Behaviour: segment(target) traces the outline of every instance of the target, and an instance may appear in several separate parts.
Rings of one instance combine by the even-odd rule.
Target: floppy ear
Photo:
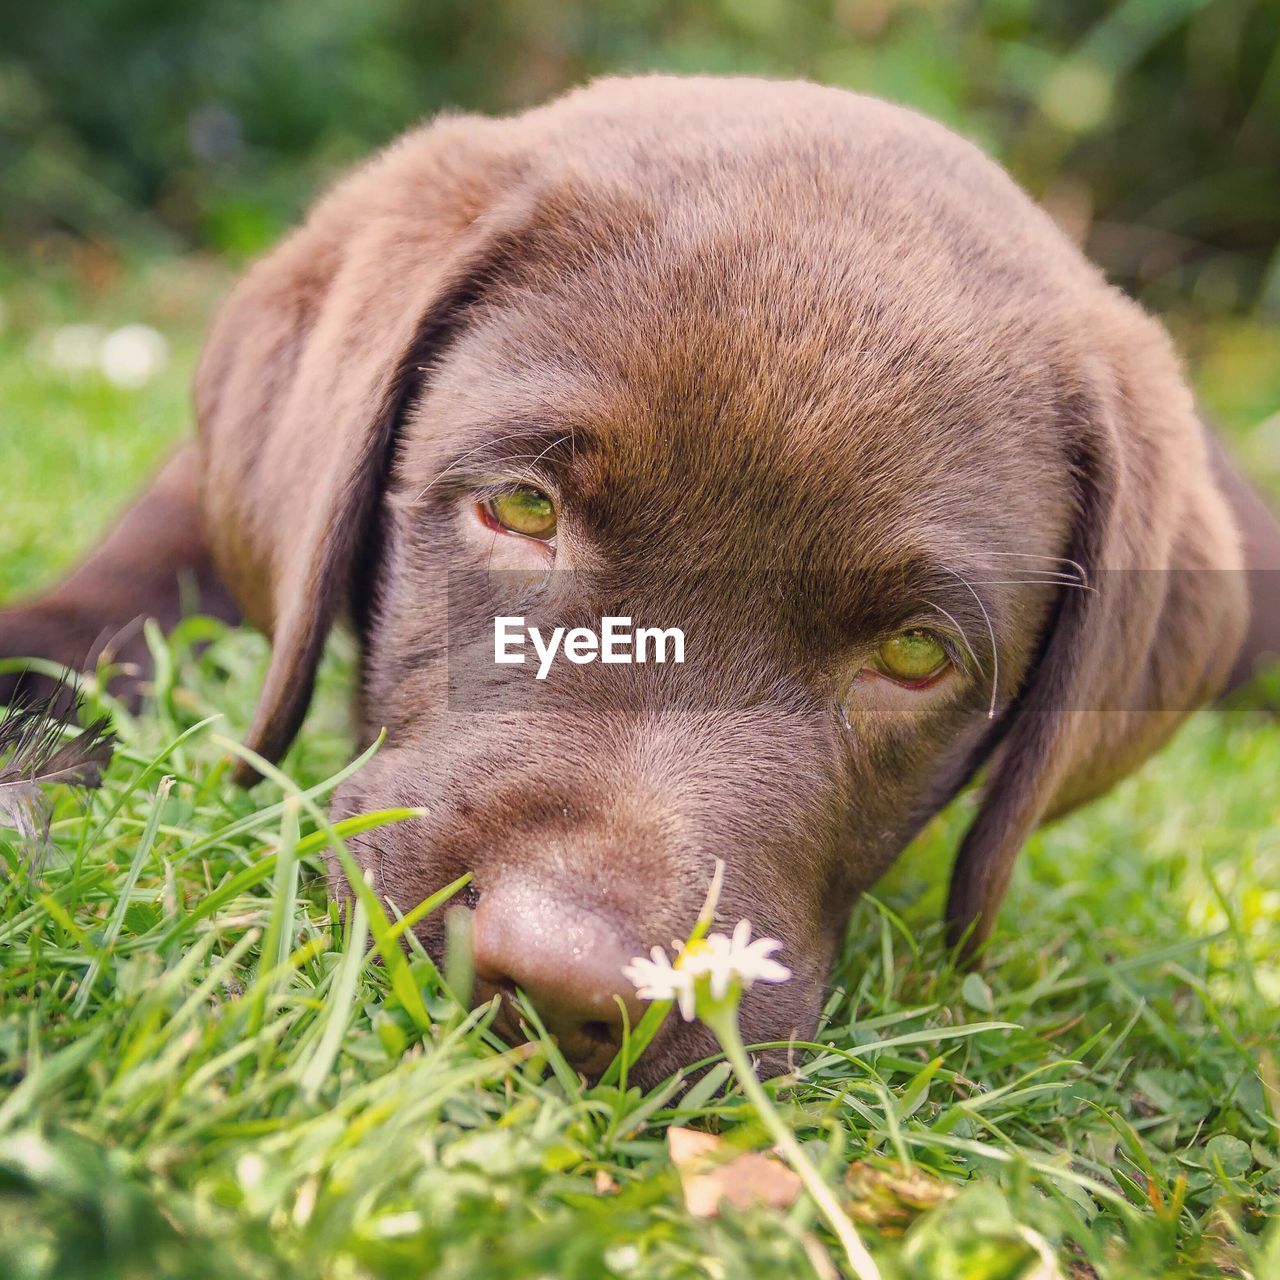
[[[1043,648],[1014,706],[992,762],[981,807],[956,857],[947,908],[950,937],[970,954],[990,934],[1020,846],[1037,825],[1102,792],[1163,743],[1185,716],[1223,684],[1243,636],[1248,609],[1236,528],[1210,472],[1206,441],[1165,332],[1130,303],[1108,298],[1108,309],[1093,326],[1112,355],[1084,381],[1066,409],[1067,458],[1076,494],[1076,516],[1069,556],[1087,570],[1088,589],[1064,589]]]
[[[205,348],[195,391],[204,464],[204,501],[210,540],[220,570],[249,617],[272,639],[272,657],[247,744],[270,761],[278,761],[295,735],[307,710],[325,638],[336,617],[349,606],[393,454],[395,430],[426,366],[501,258],[526,207],[492,145],[494,122],[455,118],[404,140],[337,188],[290,239],[255,267],[230,297]],[[247,784],[256,776],[246,767],[238,775]],[[504,186],[507,194],[496,204],[492,193]]]

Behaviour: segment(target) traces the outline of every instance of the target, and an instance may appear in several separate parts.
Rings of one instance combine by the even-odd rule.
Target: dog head
[[[985,797],[956,861],[948,918],[970,948],[989,932],[1019,845],[1038,822],[1100,791],[1149,753],[1226,673],[1243,621],[1234,529],[1206,470],[1204,438],[1163,330],[1105,284],[995,165],[935,124],[885,104],[807,85],[649,79],[602,83],[516,120],[447,119],[400,142],[334,190],[300,231],[251,271],[225,308],[202,361],[197,388],[210,531],[219,564],[252,619],[271,634],[274,654],[249,745],[274,761],[300,728],[327,630],[347,614],[362,637],[362,727],[387,743],[338,800],[340,810],[422,804],[428,817],[368,835],[360,851],[378,889],[403,911],[467,870],[482,991],[525,990],[582,1069],[597,1072],[616,1049],[623,962],[689,931],[718,856],[727,864],[720,914],[781,940],[794,981],[750,994],[746,1034],[761,1041],[812,1031],[825,973],[851,906],[935,812],[984,767]],[[494,618],[519,616],[543,635],[616,617],[684,633],[684,663],[559,663],[546,673],[494,663]],[[648,1057],[654,1075],[706,1049],[693,1028],[669,1028]]]

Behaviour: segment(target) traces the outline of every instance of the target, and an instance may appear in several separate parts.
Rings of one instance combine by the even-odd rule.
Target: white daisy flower
[[[749,920],[743,919],[734,928],[732,937],[716,934],[709,935],[702,943],[696,942],[683,949],[677,961],[678,967],[697,976],[708,976],[712,996],[719,1001],[726,996],[732,982],[736,980],[746,989],[758,981],[781,983],[791,978],[791,970],[769,957],[781,948],[782,943],[769,938],[751,939],[752,926]]]
[[[784,982],[791,977],[791,971],[771,957],[783,944],[767,937],[751,941],[751,923],[745,919],[738,922],[731,937],[713,934],[685,945],[678,942],[673,944],[678,954],[674,966],[670,963],[664,950],[655,946],[651,952],[652,959],[637,957],[622,972],[634,984],[641,999],[677,999],[685,1021],[694,1018],[697,992],[702,986],[716,1002],[725,999],[736,982],[744,990],[759,981],[774,983]]]
[[[693,1020],[695,996],[693,975],[686,970],[673,967],[664,950],[657,945],[651,949],[651,958],[637,957],[622,969],[624,976],[636,987],[638,997],[647,1000],[677,1000],[684,1020]]]

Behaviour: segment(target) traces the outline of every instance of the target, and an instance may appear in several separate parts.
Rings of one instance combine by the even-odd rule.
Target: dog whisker
[[[1060,577],[1035,578],[1030,577],[997,579],[981,578],[975,580],[985,585],[1021,585],[1058,586],[1096,593],[1096,588],[1088,584],[1072,579]]]
[[[573,447],[573,437],[572,432],[552,440],[533,460],[534,466],[553,449],[558,447],[567,440],[570,440],[571,452]]]
[[[1076,577],[1083,583],[1087,583],[1089,579],[1088,573],[1084,566],[1077,561],[1069,557],[1005,551],[994,551],[988,550],[984,554],[995,557],[1035,560],[1064,565],[1073,570]]]
[[[970,592],[983,615],[991,644],[992,664],[991,696],[987,716],[988,720],[994,720],[999,686],[999,659],[997,643],[993,625],[988,611],[980,596],[972,584],[962,574],[948,566],[942,565],[942,569],[953,577]]]
[[[429,491],[450,474],[454,472],[470,458],[479,453],[494,449],[503,444],[518,440],[533,433],[528,430],[512,433],[493,441],[489,441],[465,452],[437,474],[417,495],[413,500],[414,504],[421,502]],[[517,461],[540,460],[546,453],[568,440],[572,443],[573,439],[571,432],[552,440],[540,454],[511,455],[503,459],[504,462]]]
[[[1074,575],[1047,570],[1039,571],[1034,570],[1025,575],[1010,579],[981,577],[975,576],[974,581],[986,583],[1000,583],[1008,581],[1024,581],[1054,582],[1071,585],[1081,586],[1086,585]],[[1006,573],[1018,571],[1008,569],[990,572],[1002,572]]]
[[[420,502],[432,488],[441,480],[459,467],[468,459],[484,451],[520,438],[529,433],[525,432],[515,432],[494,441],[486,442],[466,451],[446,467],[441,470],[419,493],[414,500],[415,503]]]
[[[951,622],[975,666],[976,670],[981,674],[983,666],[967,636],[965,630],[952,614],[940,605],[930,599],[924,599],[924,603],[936,610]]]
[[[420,504],[431,489],[453,472],[464,462],[466,458],[459,458],[456,462],[444,469],[411,501],[410,506]],[[502,459],[503,463],[536,461],[544,455],[545,451],[539,454],[523,454],[505,455]]]

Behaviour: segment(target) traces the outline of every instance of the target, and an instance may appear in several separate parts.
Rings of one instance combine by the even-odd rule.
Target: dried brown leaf
[[[803,1189],[799,1177],[775,1155],[757,1152],[737,1152],[717,1136],[681,1127],[673,1127],[668,1130],[668,1145],[672,1160],[680,1175],[686,1207],[694,1217],[715,1217],[725,1202],[739,1211],[761,1204],[782,1210],[794,1203]]]

